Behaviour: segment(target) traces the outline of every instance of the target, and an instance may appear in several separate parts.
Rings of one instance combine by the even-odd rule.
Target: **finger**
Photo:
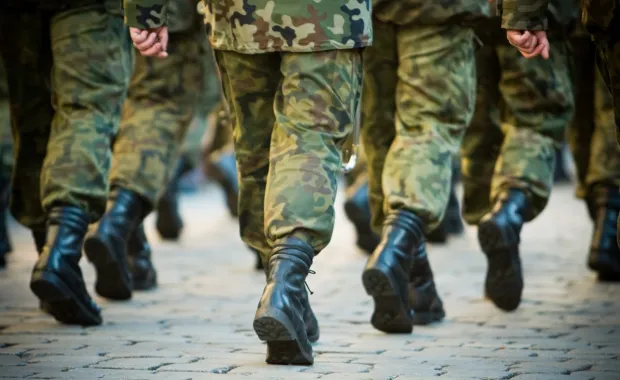
[[[147,39],[141,43],[134,44],[138,50],[145,50],[149,48],[154,45],[157,41],[157,35],[154,33],[149,33],[149,35]]]
[[[140,43],[144,41],[145,40],[148,33],[148,32],[146,30],[142,30],[135,28],[130,28],[130,35],[134,43]],[[146,32],[147,32],[147,33],[143,33]]]
[[[543,48],[541,54],[542,55],[544,59],[549,59],[550,51],[550,45],[547,40],[547,43],[543,44],[542,43]]]
[[[167,51],[168,41],[168,30],[167,28],[163,28],[158,32],[159,42],[161,43],[163,52],[164,51]]]
[[[153,46],[145,50],[141,50],[141,54],[145,56],[154,56],[158,54],[161,50],[161,44],[159,43],[155,43]]]
[[[538,56],[542,51],[544,47],[543,45],[538,45],[535,50],[529,53],[527,53],[521,52],[524,57],[528,58],[532,58]]]

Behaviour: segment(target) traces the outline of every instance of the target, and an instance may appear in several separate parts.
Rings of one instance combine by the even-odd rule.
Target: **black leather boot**
[[[209,156],[205,163],[205,167],[207,176],[213,179],[217,182],[224,192],[228,209],[232,217],[238,217],[238,197],[239,187],[235,156],[233,152],[227,152],[218,155],[218,154]]]
[[[307,365],[313,364],[312,348],[308,335],[306,318],[310,307],[306,291],[305,280],[310,270],[314,254],[312,247],[296,238],[290,238],[272,248],[272,255],[268,264],[267,283],[257,309],[253,325],[255,331],[259,338],[267,343],[267,355],[266,362],[270,364],[284,364]],[[318,323],[316,337],[318,340]]]
[[[497,307],[506,311],[515,310],[520,304],[523,286],[523,277],[519,252],[520,234],[528,206],[527,197],[522,190],[512,189],[500,195],[492,211],[483,217],[478,227],[478,239],[482,250],[487,257],[488,265],[485,286],[486,296],[490,298]]]
[[[437,292],[433,277],[433,273],[428,260],[425,243],[420,243],[414,255],[414,261],[411,272],[409,285],[410,297],[410,303],[415,313],[413,319],[415,325],[425,325],[442,320],[445,316],[445,312],[443,308],[443,304]]]
[[[388,333],[411,333],[413,328],[413,311],[410,304],[409,295],[409,281],[414,259],[414,253],[420,244],[423,244],[424,235],[421,227],[422,223],[414,213],[404,210],[397,210],[390,213],[385,219],[381,242],[368,261],[362,276],[362,280],[367,293],[374,298],[375,308],[371,320],[372,325],[378,330]]]
[[[311,343],[318,341],[320,334],[320,330],[319,326],[318,321],[310,305],[309,298],[307,292],[303,292],[303,300],[304,310],[303,319],[306,327],[306,331],[308,338]],[[269,280],[269,269],[264,268],[267,283]]]
[[[95,232],[87,238],[84,244],[84,249],[87,257],[95,266],[97,273],[97,280],[95,286],[97,293],[103,297],[116,300],[130,300],[133,286],[131,275],[129,271],[127,255],[127,247],[130,235],[141,222],[143,218],[148,212],[148,205],[142,198],[135,193],[126,189],[115,188],[110,193],[107,210],[99,222]]]
[[[615,282],[620,281],[620,249],[617,243],[618,237],[617,226],[617,222],[620,209],[620,193],[617,188],[609,187],[597,187],[592,190],[588,199],[588,204],[591,216],[594,222],[594,228],[588,258],[588,264],[589,268],[597,272],[600,281],[611,281]]]
[[[354,225],[357,236],[357,246],[368,254],[371,254],[376,248],[379,243],[379,236],[372,231],[371,224],[371,213],[370,208],[368,183],[365,183],[357,189],[357,190],[350,199],[347,199],[344,205],[345,211],[348,218]]]
[[[140,224],[129,237],[128,246],[127,246],[129,270],[132,275],[133,285],[133,290],[147,290],[156,287],[157,281],[157,275],[151,259],[151,248],[149,244],[142,224]]]
[[[83,240],[87,230],[89,222],[88,215],[82,210],[76,207],[59,207],[51,210],[48,215],[48,223],[47,242],[44,246],[32,273],[30,288],[46,308],[49,313],[62,323],[82,325],[100,325],[102,320],[99,308],[93,301],[88,294],[79,265]]]
[[[167,188],[157,204],[157,209],[156,228],[163,240],[168,240],[175,241],[179,239],[184,225],[179,209],[178,199],[179,195],[179,181],[184,174],[191,170],[191,166],[187,160],[181,157],[171,175]]]

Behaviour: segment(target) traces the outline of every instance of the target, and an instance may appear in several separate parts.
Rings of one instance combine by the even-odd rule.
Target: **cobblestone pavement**
[[[187,225],[180,245],[160,242],[153,228],[153,219],[148,220],[148,233],[153,243],[160,287],[155,291],[135,294],[132,302],[118,303],[95,298],[103,308],[105,323],[97,328],[64,327],[37,310],[38,302],[28,289],[29,274],[36,254],[28,232],[15,225],[11,229],[15,252],[9,257],[9,268],[0,274],[0,378],[58,379],[207,379],[220,377],[262,379],[424,379],[428,378],[465,379],[620,379],[620,286],[598,284],[584,266],[591,229],[584,205],[573,198],[571,187],[557,187],[546,213],[524,228],[522,248],[526,282],[523,304],[515,313],[503,313],[481,297],[486,263],[478,249],[475,229],[469,228],[464,236],[453,240],[446,246],[431,246],[429,253],[448,314],[446,322],[430,327],[416,327],[412,335],[388,336],[373,330],[369,323],[373,302],[362,289],[360,276],[366,257],[353,248],[354,234],[342,211],[339,215],[332,245],[316,259],[315,274],[310,276],[311,301],[321,323],[321,340],[314,346],[315,364],[311,367],[289,367],[267,366],[264,362],[266,347],[255,337],[251,324],[265,275],[253,271],[253,258],[238,239],[236,222],[227,215],[220,192],[212,188],[181,199]],[[85,259],[82,266],[92,290],[94,269]]]

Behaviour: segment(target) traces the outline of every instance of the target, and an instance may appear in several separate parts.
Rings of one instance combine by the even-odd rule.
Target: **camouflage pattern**
[[[78,206],[87,212],[92,220],[98,219],[105,209],[108,190],[108,172],[111,160],[111,141],[117,129],[132,67],[132,48],[117,1],[109,0],[99,6],[74,9],[54,14],[33,12],[12,12],[4,11],[0,13],[0,45],[9,81],[14,137],[15,163],[11,210],[13,215],[23,224],[31,228],[45,226],[45,210],[57,205]]]
[[[0,179],[10,179],[12,174],[13,158],[11,125],[9,100],[8,85],[5,68],[1,59],[0,61]]]
[[[552,29],[558,24],[566,26],[572,23],[579,18],[579,2],[585,0],[497,0],[497,13],[502,16],[501,26],[506,29],[529,30],[541,30]]]
[[[469,224],[475,224],[490,210],[501,193],[512,188],[523,189],[530,199],[529,215],[524,216],[529,221],[542,212],[548,201],[552,187],[555,161],[555,149],[564,139],[564,132],[573,115],[574,103],[570,73],[570,48],[566,41],[553,41],[550,60],[545,60],[540,57],[529,59],[522,57],[517,49],[505,43],[501,45],[486,45],[477,52],[478,79],[476,111],[464,139],[461,151],[464,192],[463,217]]]
[[[208,25],[211,43],[215,49],[249,53],[260,53],[280,51],[295,52],[307,52],[365,47],[371,44],[372,33],[370,0],[350,0],[344,1],[312,0],[210,0],[205,3],[205,21]],[[129,26],[145,29],[157,27],[166,24],[168,9],[167,0],[124,0],[126,21]]]
[[[214,65],[211,61],[210,73],[206,73],[207,64],[213,57],[207,42],[202,24],[197,22],[188,30],[169,34],[169,55],[166,59],[136,56],[134,74],[131,80],[127,99],[124,105],[120,129],[114,144],[114,151],[110,176],[110,184],[134,191],[152,204],[156,202],[168,183],[168,177],[175,164],[187,131],[198,112],[199,107],[207,108],[207,104],[202,104],[208,75],[214,76]]]
[[[364,55],[364,75],[362,140],[368,163],[370,195],[373,228],[380,233],[385,214],[390,210],[404,208],[413,212],[423,220],[428,233],[436,228],[442,219],[448,202],[452,175],[452,160],[459,147],[466,127],[469,123],[474,110],[475,88],[475,72],[472,30],[457,25],[417,26],[399,26],[374,20],[375,45],[366,49]]]
[[[285,237],[294,236],[308,242],[318,254],[331,240],[335,213],[334,204],[342,161],[341,149],[356,120],[362,77],[362,57],[358,50],[331,50],[312,54],[297,54],[293,53],[249,55],[226,51],[216,51],[216,57],[222,76],[224,92],[230,109],[235,111],[233,134],[238,171],[240,176],[239,213],[241,235],[244,241],[263,255],[263,260],[267,259],[272,245]]]
[[[449,22],[455,24],[474,22],[476,20],[489,14],[489,9],[488,0],[458,0],[444,1],[422,0],[373,0],[373,16],[381,21],[401,25],[435,25]]]
[[[577,196],[584,199],[589,199],[592,189],[599,185],[620,188],[620,146],[616,143],[613,101],[609,92],[596,68],[594,60],[595,46],[589,38],[582,34],[573,39],[575,62],[574,76],[576,105],[574,119],[568,131],[567,137],[577,170]]]
[[[550,0],[498,0],[498,10],[502,16],[502,27],[506,29],[527,30],[544,30],[549,27],[547,14],[550,10]],[[582,8],[582,21],[589,33],[596,38],[605,39],[614,28],[614,18],[617,18],[616,12],[620,6],[617,0],[580,0]],[[577,0],[566,0],[572,3]]]

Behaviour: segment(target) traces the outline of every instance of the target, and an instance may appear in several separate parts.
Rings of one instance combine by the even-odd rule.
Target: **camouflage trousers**
[[[530,199],[530,211],[526,218],[530,220],[537,216],[546,206],[552,188],[556,145],[563,141],[565,129],[573,115],[574,104],[570,72],[570,48],[566,42],[557,41],[552,44],[551,58],[547,61],[541,58],[529,59],[523,58],[517,50],[508,45],[486,45],[477,52],[478,77],[476,111],[464,139],[461,150],[464,193],[463,216],[468,223],[475,224],[493,207],[496,199],[503,191],[513,188],[524,190]]]
[[[591,190],[598,185],[620,188],[620,147],[615,140],[616,126],[614,119],[614,106],[612,97],[595,65],[594,59],[595,51],[595,46],[589,38],[574,38],[573,43],[575,62],[574,80],[575,86],[575,115],[567,135],[577,170],[577,197],[589,199]]]
[[[142,196],[153,205],[166,187],[168,177],[176,162],[186,133],[202,102],[207,77],[205,71],[208,60],[213,59],[212,52],[207,45],[206,35],[202,25],[198,25],[188,31],[169,33],[169,56],[165,59],[145,57],[138,54],[135,58],[135,69],[129,87],[127,99],[124,105],[120,127],[114,143],[112,163],[110,174],[110,184],[131,190]],[[209,75],[214,76],[214,66],[212,62]]]
[[[111,141],[117,130],[132,68],[132,48],[127,30],[123,23],[118,2],[110,0],[98,6],[84,7],[53,14],[33,12],[16,13],[4,11],[0,14],[0,47],[6,68],[10,93],[14,136],[14,172],[11,208],[12,214],[23,224],[31,228],[44,227],[46,211],[55,206],[70,205],[79,207],[87,212],[92,220],[98,219],[105,209],[108,192],[108,176],[111,163]]]
[[[474,110],[475,88],[475,70],[472,30],[452,25],[400,27],[375,20],[373,24],[374,34],[374,45],[365,50],[364,61],[363,122],[362,138],[368,164],[369,185],[373,228],[379,232],[386,214],[391,210],[406,209],[413,212],[423,220],[427,232],[434,230],[442,220],[448,202],[452,176],[452,160],[459,147]]]
[[[232,133],[228,124],[228,130],[217,127],[216,120],[217,115],[224,103],[221,92],[221,83],[213,52],[208,42],[206,33],[202,30],[202,37],[206,42],[206,54],[202,54],[202,74],[203,72],[202,86],[197,95],[197,104],[195,112],[181,148],[181,154],[188,162],[193,167],[198,166],[202,156],[205,143],[205,136],[212,136],[214,132],[220,139],[224,139],[229,145],[231,151],[233,150],[232,143]]]
[[[308,242],[318,254],[330,241],[334,223],[337,182],[342,163],[341,148],[355,123],[361,90],[362,70],[361,53],[357,50],[334,50],[314,53],[275,53],[248,55],[225,51],[215,51],[222,78],[224,93],[235,119],[233,134],[239,178],[239,214],[241,237],[247,244],[261,252],[264,261],[269,258],[271,247],[283,239],[293,236]]]

